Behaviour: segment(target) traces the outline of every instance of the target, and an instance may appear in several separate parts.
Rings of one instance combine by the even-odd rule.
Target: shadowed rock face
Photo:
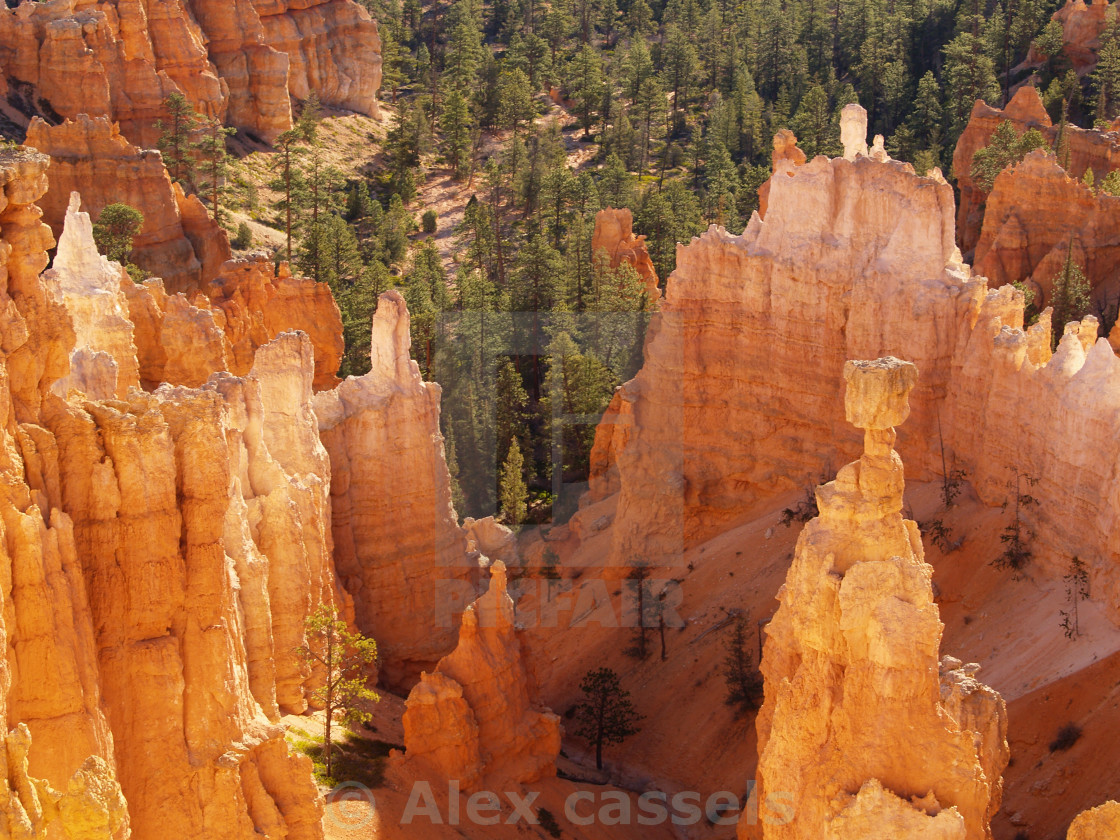
[[[768,633],[762,663],[766,701],[758,717],[760,802],[780,801],[793,815],[784,825],[763,821],[764,838],[868,838],[909,837],[984,840],[1001,799],[1001,774],[1008,761],[1005,706],[1000,696],[973,678],[978,666],[939,656],[941,625],[916,523],[902,518],[904,478],[901,459],[893,449],[895,430],[909,414],[908,396],[919,375],[914,365],[890,357],[871,362],[848,361],[844,368],[846,417],[866,434],[862,458],[842,468],[835,480],[816,489],[820,515],[804,527]],[[745,820],[739,836],[750,836]]]
[[[173,92],[182,92],[203,115],[216,118],[269,142],[293,125],[290,98],[305,99],[314,91],[324,103],[378,117],[376,97],[381,77],[380,42],[376,25],[365,10],[350,0],[170,0],[153,4],[138,0],[55,0],[49,3],[24,3],[14,9],[0,8],[0,38],[9,46],[0,72],[9,82],[29,86],[50,117],[105,116],[119,122],[126,138],[148,149],[154,146],[160,132],[155,124],[163,114],[163,101]]]

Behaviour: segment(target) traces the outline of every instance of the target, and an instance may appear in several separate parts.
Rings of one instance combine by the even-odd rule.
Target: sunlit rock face
[[[468,554],[465,536],[451,503],[450,482],[439,425],[440,387],[422,380],[417,365],[410,357],[409,315],[402,295],[396,289],[382,294],[373,320],[370,373],[348,378],[333,390],[317,393],[313,402],[322,441],[330,456],[334,557],[345,587],[353,597],[358,627],[378,640],[384,678],[391,685],[412,686],[422,669],[429,668],[454,648],[459,615],[473,598],[478,575],[476,555]]]
[[[101,840],[164,836],[252,839],[262,835],[320,839],[322,808],[306,757],[290,755],[277,722],[282,711],[303,711],[318,680],[293,653],[304,640],[304,618],[321,603],[334,603],[345,618],[353,614],[331,563],[329,464],[312,410],[313,344],[304,333],[284,333],[258,348],[242,377],[216,368],[199,388],[165,385],[148,394],[136,386],[143,375],[126,276],[93,248],[91,221],[73,199],[52,270],[43,273],[53,238],[35,203],[47,188],[47,157],[34,151],[0,151],[0,403],[0,522],[5,569],[0,634],[8,654],[0,664],[0,713],[6,737],[8,796],[0,817],[12,835]]]
[[[409,694],[404,715],[405,760],[411,763],[417,776],[459,781],[463,790],[472,790],[484,784],[495,790],[509,785],[527,784],[555,774],[555,763],[560,751],[561,730],[559,717],[536,704],[515,625],[513,602],[507,592],[507,572],[502,561],[493,562],[489,588],[463,615],[458,644],[453,652],[441,659],[433,672],[424,674]]]
[[[800,165],[791,157],[771,179],[766,219],[753,218],[739,237],[716,227],[678,249],[677,270],[668,278],[665,298],[651,324],[642,370],[619,389],[597,431],[591,464],[590,502],[619,494],[610,561],[621,567],[634,556],[665,565],[681,564],[684,550],[763,510],[777,496],[813,486],[859,452],[859,440],[843,417],[840,386],[845,359],[893,356],[915,363],[923,374],[911,393],[912,416],[900,430],[898,445],[911,478],[939,476],[945,466],[963,471],[984,503],[1001,506],[1017,473],[1039,480],[1032,494],[1041,501],[1026,514],[1039,570],[1060,577],[1072,556],[1085,559],[1093,586],[1116,620],[1120,620],[1120,495],[1113,468],[1120,431],[1120,362],[1092,319],[1052,328],[1065,336],[1052,359],[1050,312],[1024,330],[1024,294],[1008,285],[995,290],[963,264],[955,244],[953,192],[937,170],[919,178],[908,164],[859,156],[853,161],[820,157]]]
[[[9,86],[23,86],[42,102],[43,116],[75,119],[81,114],[117,120],[125,137],[145,148],[153,148],[161,133],[156,123],[164,114],[164,102],[171,93],[182,93],[201,114],[224,121],[269,143],[292,125],[291,97],[304,101],[314,92],[326,104],[378,117],[377,94],[381,78],[380,41],[376,24],[364,9],[350,0],[169,0],[155,4],[134,0],[57,0],[49,3],[23,3],[14,9],[0,9],[0,37],[7,46],[0,69]]]
[[[1008,761],[1005,706],[998,694],[973,679],[979,667],[938,655],[942,628],[916,523],[902,518],[904,479],[901,459],[894,450],[895,430],[910,415],[909,396],[919,374],[914,365],[891,357],[845,364],[846,417],[865,434],[863,456],[840,470],[835,480],[816,489],[820,515],[808,523],[799,537],[793,563],[779,595],[779,609],[769,624],[762,664],[766,699],[758,718],[760,800],[787,809],[788,820],[763,820],[763,838],[878,838],[915,837],[954,840],[990,838],[989,822],[1002,800],[1001,774]],[[752,827],[743,820],[739,836],[748,837]]]

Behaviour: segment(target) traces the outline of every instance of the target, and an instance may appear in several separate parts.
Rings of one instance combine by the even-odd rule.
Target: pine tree
[[[114,203],[104,207],[93,226],[94,241],[100,253],[124,266],[128,265],[133,247],[134,238],[139,234],[144,224],[144,216],[140,211],[129,205],[121,203]]]
[[[379,695],[368,687],[363,671],[377,661],[377,646],[375,641],[349,629],[334,607],[323,604],[305,620],[305,630],[307,642],[296,651],[313,667],[324,671],[324,683],[312,693],[314,698],[321,706],[325,716],[324,750],[326,777],[333,780],[333,748],[332,725],[336,719],[354,725],[368,722],[372,717],[367,705],[380,699]]]
[[[1000,95],[1000,88],[995,76],[993,61],[986,55],[979,37],[964,31],[944,47],[945,61],[944,76],[949,113],[955,130],[958,134],[966,125],[974,104],[977,99],[995,103]]]
[[[987,193],[991,191],[998,175],[1006,168],[1019,162],[1031,151],[1038,148],[1045,148],[1046,141],[1038,130],[1032,128],[1020,135],[1015,130],[1014,124],[1006,120],[1000,123],[992,134],[987,145],[974,153],[970,174],[977,187]]]
[[[193,178],[192,136],[200,117],[183,93],[175,92],[168,96],[164,103],[164,108],[168,116],[167,122],[157,121],[156,128],[162,133],[156,145],[162,154],[164,163],[172,180],[189,187]]]
[[[1071,237],[1067,250],[1067,256],[1062,268],[1054,278],[1051,296],[1051,304],[1053,308],[1052,323],[1052,347],[1056,349],[1062,337],[1065,325],[1072,321],[1078,321],[1089,312],[1091,305],[1090,287],[1082,269],[1073,256],[1073,241]]]
[[[227,138],[235,133],[235,129],[223,127],[219,120],[207,119],[201,122],[201,137],[193,145],[197,163],[197,168],[202,178],[200,185],[210,199],[210,210],[214,220],[221,221],[221,199],[229,173],[229,156],[226,146]]]
[[[502,519],[512,527],[516,527],[524,521],[527,512],[526,501],[528,493],[523,474],[524,462],[517,439],[511,437],[507,458],[502,468],[500,492]]]
[[[503,70],[499,78],[498,87],[498,122],[501,127],[511,130],[515,137],[521,124],[532,120],[535,115],[535,108],[529,79],[523,71],[516,68]]]
[[[287,260],[291,263],[293,256],[294,211],[303,187],[302,173],[299,166],[299,159],[304,150],[302,135],[293,129],[283,133],[277,138],[275,146],[277,155],[271,167],[277,176],[269,184],[270,188],[280,193],[281,197],[275,206],[282,214],[286,239],[286,248]]]
[[[580,687],[585,699],[576,708],[577,734],[595,747],[597,769],[602,769],[602,749],[604,745],[618,744],[639,731],[638,725],[643,718],[634,708],[628,691],[622,688],[617,674],[612,670],[604,667],[588,672],[581,681]]]
[[[458,89],[452,88],[445,94],[440,124],[444,154],[451,168],[453,176],[458,180],[462,178],[472,143],[472,123],[469,105],[466,99]]]
[[[576,54],[569,69],[569,92],[575,103],[576,112],[584,131],[584,137],[588,139],[595,117],[596,111],[602,101],[603,91],[603,79],[602,62],[597,50],[587,43]]]
[[[741,715],[759,708],[763,687],[762,680],[754,666],[748,638],[748,613],[740,612],[735,616],[732,626],[732,635],[728,638],[722,672],[727,686],[726,704],[737,707]]]

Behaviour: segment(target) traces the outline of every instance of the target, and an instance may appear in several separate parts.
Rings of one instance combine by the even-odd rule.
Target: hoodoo
[[[974,679],[979,667],[938,655],[942,629],[917,526],[902,516],[904,478],[902,461],[894,450],[895,427],[905,421],[918,372],[913,364],[889,357],[873,361],[848,361],[844,368],[846,417],[865,434],[863,455],[815,492],[820,515],[807,523],[798,540],[794,560],[779,595],[779,609],[767,627],[762,665],[766,699],[759,716],[759,800],[782,810],[762,817],[764,839],[904,838],[990,839],[989,822],[1000,805],[1002,772],[1008,761],[1005,706],[999,695]]]

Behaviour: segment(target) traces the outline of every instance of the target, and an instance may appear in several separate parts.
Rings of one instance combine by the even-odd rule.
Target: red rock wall
[[[160,134],[155,124],[163,112],[163,102],[172,92],[182,92],[202,114],[226,121],[269,142],[292,125],[290,95],[303,100],[314,90],[324,103],[377,116],[376,97],[381,75],[380,44],[375,23],[351,0],[291,3],[203,0],[170,0],[154,4],[138,0],[57,0],[51,3],[23,3],[15,9],[0,8],[0,39],[7,45],[0,69],[9,87],[23,85],[29,116],[39,108],[34,99],[41,96],[50,112],[66,118],[107,116],[120,123],[124,136],[147,149],[153,147]]]

